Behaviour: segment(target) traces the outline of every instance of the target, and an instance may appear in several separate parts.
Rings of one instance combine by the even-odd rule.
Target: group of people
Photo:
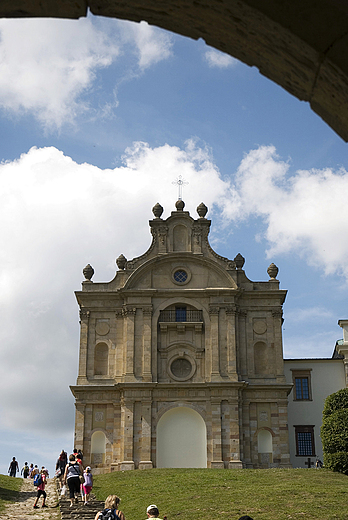
[[[125,520],[124,514],[118,509],[119,505],[120,499],[117,495],[109,495],[105,501],[105,507],[103,511],[99,511],[96,515],[94,520]],[[148,506],[146,511],[148,520],[153,519],[161,520],[159,517],[159,508],[153,504]],[[245,515],[241,517],[240,516],[239,520],[253,520],[249,515]],[[163,516],[163,520],[167,520],[167,516]]]
[[[68,485],[70,502],[70,507],[73,507],[78,501],[79,494],[80,496],[81,494],[84,505],[88,505],[90,495],[93,485],[93,478],[90,466],[83,468],[83,455],[81,451],[75,449],[68,459],[67,454],[63,449],[60,454],[56,464],[56,471],[55,475],[58,479],[62,494],[65,494],[66,487]]]
[[[34,479],[35,475],[40,473],[38,466],[31,463],[29,467],[28,462],[25,462],[24,465],[20,471],[19,467],[18,462],[15,457],[13,457],[8,470],[9,476],[14,477],[16,477],[18,471],[23,478],[29,478]],[[47,473],[48,476],[48,471],[45,469]]]

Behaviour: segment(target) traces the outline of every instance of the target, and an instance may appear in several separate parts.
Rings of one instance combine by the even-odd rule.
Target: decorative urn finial
[[[155,218],[160,218],[163,212],[164,211],[162,206],[157,202],[153,208],[152,209],[153,215],[154,213]]]
[[[242,269],[244,265],[245,261],[245,259],[239,252],[234,259],[235,264],[237,269]]]
[[[202,202],[201,202],[197,208],[196,210],[200,218],[204,218],[208,211],[208,209],[206,205]]]
[[[185,207],[185,203],[180,198],[175,204],[175,206],[178,212],[179,211],[183,211],[184,207]]]
[[[126,265],[127,260],[125,256],[122,254],[116,259],[116,263],[118,267],[120,270],[124,270]]]
[[[276,279],[277,275],[279,271],[278,267],[273,263],[271,263],[267,270],[267,272],[269,276],[272,280]]]
[[[83,274],[85,278],[85,281],[87,281],[92,283],[94,282],[91,282],[91,278],[92,278],[94,274],[94,270],[92,266],[89,264],[87,264],[85,268],[83,270]]]

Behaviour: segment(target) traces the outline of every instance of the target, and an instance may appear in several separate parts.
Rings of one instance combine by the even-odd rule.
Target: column
[[[135,322],[136,308],[128,306],[123,306],[124,324],[124,334],[125,356],[125,382],[131,382],[135,381],[134,370],[134,342]]]
[[[79,371],[77,380],[77,384],[80,385],[87,384],[87,360],[88,338],[88,331],[89,323],[90,311],[84,308],[80,308],[80,340],[79,363]]]
[[[273,321],[274,331],[275,355],[276,366],[275,369],[276,374],[275,375],[279,377],[284,376],[283,360],[282,339],[282,329],[281,331],[282,323],[282,318],[283,312],[281,307],[272,310]]]
[[[229,469],[241,469],[243,466],[241,459],[240,453],[241,443],[240,439],[239,416],[239,402],[238,397],[229,399],[230,413],[230,456]]]
[[[123,471],[126,470],[134,470],[133,452],[133,427],[134,405],[134,401],[132,400],[122,398],[121,403],[121,461],[119,465],[119,470]]]
[[[143,362],[142,378],[143,382],[152,382],[151,357],[151,344],[152,336],[151,338],[152,324],[152,306],[150,307],[144,307],[143,310]]]
[[[248,377],[247,358],[247,352],[246,329],[246,323],[247,311],[243,310],[239,310],[238,313],[239,316],[238,321],[238,328],[239,340],[238,344],[239,348],[238,349],[240,357],[240,373],[242,377]]]
[[[83,442],[84,438],[84,433],[85,411],[85,405],[77,402],[75,404],[75,427],[74,446],[79,449],[83,452],[84,448]]]
[[[217,306],[211,305],[209,309],[210,319],[210,333],[211,355],[211,381],[219,381],[221,380],[219,368],[219,332],[219,307]]]
[[[227,372],[231,380],[238,381],[237,368],[237,363],[236,340],[236,306],[226,307],[227,325]]]
[[[211,468],[224,468],[224,463],[222,459],[222,449],[221,426],[221,402],[220,398],[212,398],[211,401],[212,428],[212,455]]]
[[[142,401],[142,429],[141,460],[139,463],[139,469],[152,469],[153,465],[151,458],[151,415],[152,399],[151,398]]]

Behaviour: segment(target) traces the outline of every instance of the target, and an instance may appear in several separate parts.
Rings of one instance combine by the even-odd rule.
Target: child
[[[83,486],[84,496],[84,505],[88,505],[89,496],[93,486],[93,477],[92,475],[90,466],[87,466],[84,472],[84,482]]]
[[[45,491],[46,479],[47,481],[48,473],[47,471],[43,466],[40,472],[41,478],[41,483],[38,485],[37,490],[37,496],[34,503],[34,508],[38,508],[37,504],[39,499],[42,494],[43,497],[42,508],[44,508],[48,507],[45,503],[47,495]]]

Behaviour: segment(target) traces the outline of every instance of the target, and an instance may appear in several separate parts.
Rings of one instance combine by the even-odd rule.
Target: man
[[[158,518],[159,516],[159,511],[156,505],[151,505],[147,507],[147,517],[150,518]],[[158,520],[160,520],[159,518]]]
[[[11,477],[16,477],[16,473],[20,471],[19,468],[18,462],[16,460],[14,456],[10,464],[8,472]]]
[[[29,473],[29,469],[28,462],[25,462],[25,463],[21,471],[21,476],[22,474],[24,479],[28,478]]]

